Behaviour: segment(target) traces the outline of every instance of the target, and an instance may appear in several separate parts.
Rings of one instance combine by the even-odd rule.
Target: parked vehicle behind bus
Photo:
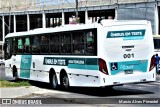
[[[60,85],[67,90],[70,86],[93,87],[99,87],[119,85],[131,83],[150,82],[156,80],[155,73],[155,61],[153,56],[154,52],[153,39],[151,25],[149,21],[142,20],[132,21],[101,20],[99,23],[87,24],[77,24],[67,25],[59,27],[53,28],[45,28],[37,29],[26,32],[20,32],[8,34],[5,38],[4,53],[5,51],[5,71],[7,76],[16,77],[16,79],[20,78],[51,83],[52,87],[56,89]]]

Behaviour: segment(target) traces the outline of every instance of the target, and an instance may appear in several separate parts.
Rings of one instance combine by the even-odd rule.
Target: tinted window
[[[32,52],[35,53],[40,53],[40,36],[36,35],[32,37],[32,42],[33,40],[32,47]]]
[[[42,35],[41,38],[41,52],[44,53],[49,53],[49,36],[47,35]]]
[[[50,37],[50,50],[52,54],[59,54],[60,52],[60,45],[61,43],[59,38],[59,34],[51,34]]]
[[[61,53],[64,54],[71,54],[71,33],[64,33],[60,35],[61,37]]]

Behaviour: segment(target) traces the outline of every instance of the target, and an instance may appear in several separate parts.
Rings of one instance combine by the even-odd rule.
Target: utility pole
[[[8,33],[12,32],[11,31],[11,7],[9,7],[9,22]]]
[[[74,0],[76,1],[76,22],[78,22],[78,0]]]

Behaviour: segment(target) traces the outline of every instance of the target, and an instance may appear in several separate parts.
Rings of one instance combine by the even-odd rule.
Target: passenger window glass
[[[85,37],[83,36],[85,36],[83,32],[75,32],[73,33],[72,34],[72,38],[73,50],[73,54],[84,54],[84,41],[85,43],[84,39]]]
[[[30,46],[30,38],[28,37],[26,38],[25,39],[25,44],[26,46]]]
[[[4,55],[5,59],[7,59],[11,58],[12,53],[11,52],[10,39],[6,39],[5,41],[4,48]]]
[[[24,49],[23,45],[23,41],[22,38],[19,38],[18,41],[18,51],[19,53],[23,53],[23,47]]]
[[[15,38],[14,37],[12,41],[13,45],[13,52],[14,54],[18,52],[18,40]]]
[[[60,44],[52,44],[51,43],[50,48],[51,53],[55,54],[58,53],[59,55],[60,51]]]
[[[53,34],[49,37],[51,38],[50,41],[51,39],[51,44],[59,43],[59,35],[57,34]]]
[[[31,48],[30,42],[30,38],[28,37],[25,38],[24,51],[25,53],[29,53]]]
[[[87,36],[86,41],[87,41],[86,46],[86,53],[89,54],[94,54],[94,33],[92,31],[88,31],[86,34],[86,38]]]
[[[35,36],[33,37],[33,41],[32,52],[35,53],[40,53],[40,37],[39,36]]]
[[[49,53],[49,36],[47,35],[42,35],[41,38],[41,52],[44,53]]]
[[[63,53],[67,53],[65,54],[70,53],[71,53],[71,44],[62,44],[61,48],[61,52]]]
[[[73,44],[73,53],[76,54],[84,54],[84,43],[80,43],[76,44]]]
[[[41,36],[41,44],[49,44],[49,40],[48,36]]]
[[[50,35],[50,41],[51,39],[50,43],[51,45],[50,46],[50,50],[52,54],[59,54],[60,52],[60,44],[61,44],[59,39],[59,35],[57,34],[54,34]]]
[[[61,53],[70,54],[71,54],[71,34],[69,33],[63,33],[61,36],[61,42],[62,40],[61,49]]]

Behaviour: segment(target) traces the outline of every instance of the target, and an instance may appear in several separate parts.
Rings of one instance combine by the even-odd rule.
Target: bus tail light
[[[149,71],[151,71],[155,66],[155,56],[154,54],[151,58],[150,67]]]
[[[105,74],[108,75],[109,75],[108,72],[107,66],[105,61],[103,59],[99,58],[99,71],[100,71]]]

